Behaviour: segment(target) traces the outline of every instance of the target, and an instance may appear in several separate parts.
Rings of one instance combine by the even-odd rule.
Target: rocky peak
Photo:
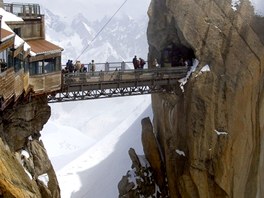
[[[263,69],[264,53],[263,37],[264,33],[263,25],[264,17],[256,16],[250,0],[243,0],[234,10],[230,0],[200,0],[166,0],[162,1],[152,0],[149,10],[148,40],[149,44],[149,61],[156,59],[160,62],[164,61],[164,50],[172,44],[181,48],[183,46],[192,51],[199,63],[196,69],[190,76],[184,87],[184,92],[179,91],[179,85],[175,85],[175,93],[159,94],[152,95],[152,103],[154,115],[153,126],[153,133],[160,148],[162,159],[160,163],[164,164],[169,197],[263,197],[263,163],[264,105],[263,83],[264,77]],[[204,65],[209,69],[204,72]]]

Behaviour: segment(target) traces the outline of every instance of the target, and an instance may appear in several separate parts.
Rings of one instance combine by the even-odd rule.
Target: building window
[[[56,58],[52,58],[38,61],[30,63],[29,68],[31,76],[32,75],[42,74],[54,72],[59,70],[56,68],[57,60],[58,62],[58,57]]]
[[[15,70],[16,72],[20,70],[20,69],[24,69],[24,67],[23,54],[21,53],[16,57],[14,59],[14,64]]]

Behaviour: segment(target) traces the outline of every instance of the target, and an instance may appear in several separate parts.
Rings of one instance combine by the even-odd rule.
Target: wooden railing
[[[17,72],[14,71],[14,68],[9,68],[5,71],[0,73],[0,110],[3,110],[9,104],[13,101],[14,102],[23,94],[27,95],[31,90],[33,95],[34,94],[44,94],[49,93],[60,90],[61,88],[61,71],[50,73],[39,75],[31,76],[30,77],[28,72],[25,73],[23,68]]]
[[[4,71],[5,72],[0,73],[0,95],[2,98],[2,100],[8,100],[14,96],[15,78],[15,73],[13,68],[10,68]]]
[[[55,72],[43,74],[31,76],[29,78],[29,85],[32,87],[35,94],[39,94],[48,93],[55,91],[57,91],[61,89],[61,71],[56,71],[58,72]]]
[[[2,110],[12,101],[17,101],[17,100],[24,92],[28,92],[29,90],[29,83],[28,85],[29,73],[27,72],[25,73],[23,69],[22,69],[17,72],[14,71],[14,68],[9,68],[3,72],[0,73],[0,109]]]

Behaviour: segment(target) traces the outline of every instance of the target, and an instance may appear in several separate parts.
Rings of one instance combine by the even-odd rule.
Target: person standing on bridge
[[[138,69],[139,67],[139,60],[138,60],[136,55],[135,55],[132,61],[133,63],[134,69]]]
[[[92,60],[91,68],[92,74],[93,76],[94,74],[96,67],[95,69],[96,66],[94,60]]]
[[[143,68],[146,63],[144,59],[140,58],[139,59],[139,68],[142,69],[143,69]]]
[[[69,73],[73,73],[74,70],[74,66],[72,60],[70,60],[68,64],[68,67]]]

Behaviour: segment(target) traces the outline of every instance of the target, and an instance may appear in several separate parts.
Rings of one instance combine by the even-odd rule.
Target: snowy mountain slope
[[[140,122],[142,117],[152,114],[149,106],[138,119],[126,130],[124,130],[125,125],[119,127],[112,133],[108,135],[74,162],[61,171],[58,172],[59,182],[65,184],[73,181],[77,184],[73,187],[67,186],[66,191],[62,191],[62,197],[70,197],[70,192],[72,192],[71,197],[89,197],[104,198],[108,195],[113,195],[110,197],[118,197],[117,185],[120,179],[126,172],[131,162],[127,153],[130,147],[134,147],[140,155],[143,153],[142,149],[139,145],[141,135],[140,134]],[[75,188],[76,193],[71,189]],[[101,186],[97,186],[100,184],[105,184]]]
[[[95,21],[90,21],[82,14],[76,14],[73,19],[64,18],[54,14],[47,9],[44,8],[46,20],[46,31],[48,40],[49,40],[59,45],[64,48],[62,59],[62,63],[64,63],[69,59],[77,60],[77,58],[84,63],[89,63],[93,58],[97,62],[108,62],[125,60],[126,61],[131,61],[134,55],[136,54],[146,59],[148,47],[146,37],[146,31],[148,20],[146,16],[139,19],[134,19],[126,15],[118,16],[112,19],[112,20],[102,31],[102,29],[108,21],[110,17],[104,17],[103,19]],[[86,52],[81,55],[82,51],[87,48]],[[102,32],[95,38],[96,34],[100,31]],[[94,38],[92,44],[91,42]]]
[[[150,95],[143,96],[135,96],[120,98],[67,103],[59,104],[52,104],[52,115],[51,119],[44,127],[42,134],[42,138],[52,162],[56,170],[62,193],[62,198],[75,197],[88,197],[105,198],[108,194],[111,197],[118,197],[117,185],[122,176],[126,173],[127,169],[132,165],[128,155],[128,151],[130,147],[134,147],[139,154],[143,153],[141,145],[141,119],[146,116],[152,117],[150,105]]]

